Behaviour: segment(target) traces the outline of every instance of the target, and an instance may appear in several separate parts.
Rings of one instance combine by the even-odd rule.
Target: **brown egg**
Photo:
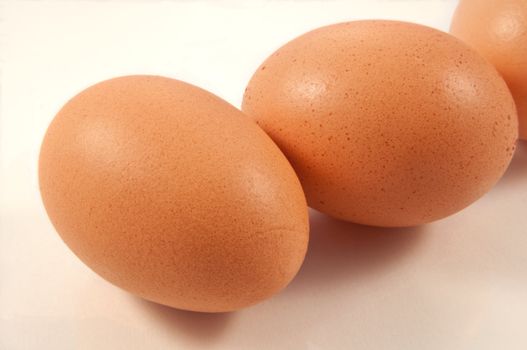
[[[475,48],[488,59],[492,62],[505,79],[515,99],[519,116],[520,138],[527,140],[527,0],[461,0],[454,16],[450,32]]]
[[[300,178],[310,206],[335,217],[363,224],[382,226],[406,226],[422,224],[448,216],[469,205],[492,187],[507,168],[513,153],[517,136],[517,123],[514,102],[504,81],[490,64],[462,42],[445,33],[420,25],[390,21],[358,21],[327,26],[298,37],[278,50],[261,65],[248,84],[243,102],[243,111],[256,119],[259,124],[275,141],[288,157]]]
[[[307,249],[308,235],[307,207],[300,183],[288,161],[268,136],[249,118],[221,99],[199,88],[176,80],[153,76],[131,76],[108,80],[90,87],[73,98],[62,108],[49,127],[41,149],[39,169],[41,194],[49,217],[62,238],[75,254],[93,270],[115,285],[147,299],[181,309],[210,312],[231,311],[253,304],[271,296],[287,285],[298,271]]]

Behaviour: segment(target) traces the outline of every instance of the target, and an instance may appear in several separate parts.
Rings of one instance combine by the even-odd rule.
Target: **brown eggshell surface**
[[[520,131],[520,138],[527,140],[527,0],[461,0],[454,16],[450,32],[472,46],[493,63],[505,79],[514,96],[518,110]]]
[[[254,118],[282,149],[299,175],[310,206],[335,217],[363,224],[382,226],[411,226],[433,221],[450,215],[469,205],[492,187],[507,168],[513,153],[517,137],[517,122],[514,102],[505,83],[491,64],[469,47],[450,35],[424,26],[394,21],[358,21],[327,26],[298,37],[278,50],[263,63],[249,82],[241,109]]]
[[[287,160],[268,136],[249,118],[221,99],[199,88],[173,79],[151,76],[130,76],[104,81],[81,92],[63,107],[50,125],[41,148],[39,169],[41,194],[47,211],[55,227],[65,242],[80,259],[109,282],[147,299],[181,309],[210,312],[231,311],[250,305],[269,297],[287,285],[298,271],[307,249],[308,235],[307,205],[298,179]]]

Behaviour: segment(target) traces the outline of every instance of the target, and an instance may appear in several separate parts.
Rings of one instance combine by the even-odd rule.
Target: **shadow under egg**
[[[527,141],[523,141],[519,140],[517,146],[514,156],[507,170],[500,181],[499,180],[498,186],[505,186],[511,184],[515,184],[519,182],[523,181],[527,183]]]
[[[316,285],[342,283],[350,280],[354,281],[375,276],[376,274],[394,267],[400,261],[412,251],[422,240],[426,226],[399,228],[386,228],[366,226],[342,221],[330,217],[310,209],[310,222],[311,228],[309,248],[305,261],[298,275],[289,289],[309,288]]]
[[[176,309],[133,296],[149,316],[164,329],[179,338],[184,336],[190,342],[199,345],[211,345],[220,339],[222,335],[227,328],[229,322],[233,316],[233,313],[211,313],[195,312]]]

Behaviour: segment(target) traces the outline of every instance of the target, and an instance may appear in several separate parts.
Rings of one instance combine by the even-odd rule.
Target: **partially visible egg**
[[[391,21],[359,21],[333,25],[317,29],[295,39],[280,48],[263,63],[250,80],[244,96],[242,110],[254,118],[282,149],[299,175],[310,206],[334,217],[359,223],[378,226],[410,226],[430,222],[455,213],[476,200],[489,190],[503,174],[511,159],[517,138],[517,122],[515,105],[507,86],[494,67],[475,51],[448,34],[420,25]]]
[[[506,81],[515,99],[518,110],[519,120],[520,138],[527,140],[527,0],[461,0],[454,16],[451,27],[451,33],[460,38],[472,46],[493,63]]]
[[[299,270],[307,249],[308,237],[307,207],[300,183],[288,161],[268,136],[249,118],[221,99],[199,88],[176,80],[154,76],[128,76],[101,82],[78,94],[63,107],[50,125],[41,148],[39,171],[41,195],[47,212],[60,236],[76,255],[102,277],[122,288],[149,300],[181,309],[210,312],[231,311],[253,304],[271,296],[286,286]]]

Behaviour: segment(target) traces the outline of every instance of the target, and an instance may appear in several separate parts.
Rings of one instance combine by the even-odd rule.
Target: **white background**
[[[143,73],[166,75],[200,85],[239,107],[244,87],[259,63],[283,43],[306,31],[325,24],[352,19],[387,18],[413,21],[446,30],[457,1],[369,1],[79,1],[2,1],[0,6],[1,150],[0,313],[0,349],[312,349],[450,349],[527,349],[527,145],[522,143],[508,173],[489,194],[469,208],[448,219],[418,228],[393,230],[370,228],[337,222],[312,212],[312,236],[310,249],[303,268],[292,284],[282,293],[268,301],[236,313],[211,315],[179,311],[142,301],[105,282],[77,260],[58,237],[44,213],[38,192],[37,175],[38,151],[45,129],[62,104],[75,93],[95,82],[119,75]]]

